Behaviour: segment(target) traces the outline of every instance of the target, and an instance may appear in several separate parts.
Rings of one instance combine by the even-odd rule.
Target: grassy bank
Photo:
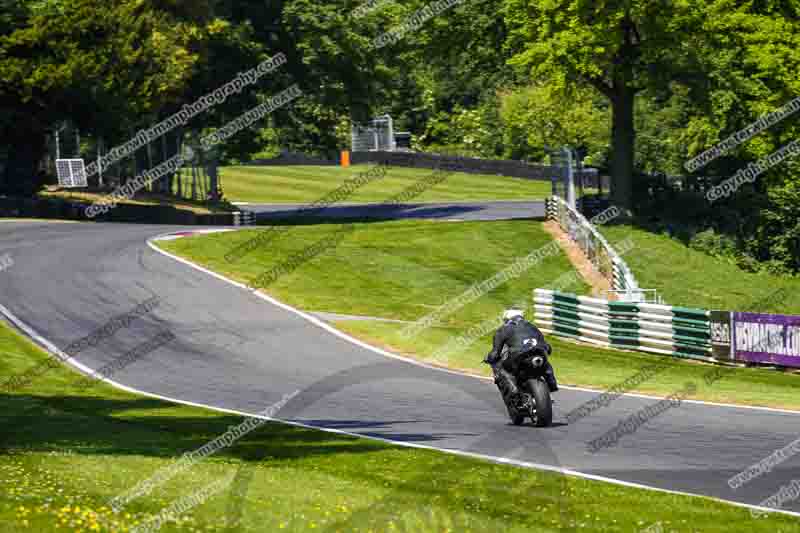
[[[231,484],[161,528],[163,532],[360,531],[434,532],[449,531],[550,531],[583,529],[593,531],[630,532],[661,523],[665,531],[728,531],[731,523],[756,533],[800,531],[797,519],[776,515],[754,520],[747,510],[704,499],[662,494],[462,458],[431,451],[402,448],[367,440],[269,423],[132,502],[119,515],[111,512],[106,502],[174,462],[181,454],[197,449],[240,422],[242,418],[131,395],[101,384],[87,390],[74,387],[78,375],[65,368],[55,368],[21,391],[0,391],[0,420],[5,429],[0,448],[0,532],[81,532],[128,531],[146,522],[176,501],[222,479],[232,478]],[[4,376],[19,373],[48,357],[0,322],[0,370]]]
[[[422,221],[361,224],[339,246],[300,265],[297,269],[280,277],[264,290],[281,300],[304,310],[333,312],[414,321],[426,315],[512,264],[514,259],[546,246],[551,241],[539,223],[528,221],[449,223]],[[499,324],[499,312],[523,298],[529,301],[533,288],[551,286],[554,280],[573,270],[565,257],[558,253],[484,295],[442,315],[441,321],[413,336],[403,334],[404,324],[369,321],[345,321],[337,326],[376,345],[426,361],[488,375],[488,369],[480,363],[491,343],[491,327]],[[550,337],[555,350],[554,363],[562,383],[601,389],[625,380],[641,366],[668,360],[669,368],[639,386],[636,391],[664,395],[682,387],[687,380],[701,381],[714,367],[647,354],[623,352],[576,344]],[[230,264],[223,259],[226,252],[255,236],[259,230],[211,235],[161,243],[167,249],[245,283],[333,232],[337,225],[296,226],[288,234]],[[800,400],[796,393],[800,376],[777,373],[769,370],[737,369],[710,386],[701,386],[695,398],[723,402],[800,409]],[[588,291],[588,286],[576,283],[570,289],[582,295]],[[496,321],[474,335],[475,327],[494,317]],[[455,343],[461,335],[472,342]],[[630,254],[650,250],[643,245]]]
[[[305,203],[317,200],[340,185],[347,179],[367,170],[369,165],[358,165],[347,168],[332,166],[234,166],[221,168],[220,173],[225,195],[228,200],[257,203]],[[431,202],[485,200],[530,200],[543,199],[550,194],[551,187],[550,182],[481,174],[453,173],[447,180],[423,193],[413,200],[417,202]],[[358,189],[344,203],[370,203],[381,202],[434,172],[430,169],[391,167],[386,176]]]
[[[635,243],[636,247],[624,256],[642,288],[655,288],[669,304],[713,309],[790,314],[800,314],[800,277],[778,276],[745,272],[733,264],[692,249],[675,239],[626,225],[603,227],[602,231],[609,239],[612,244],[631,236]],[[772,298],[768,296],[781,289],[779,296]]]

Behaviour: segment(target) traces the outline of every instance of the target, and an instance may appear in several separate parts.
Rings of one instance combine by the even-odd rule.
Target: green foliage
[[[188,79],[197,60],[194,50],[205,37],[200,29],[205,22],[204,17],[179,19],[173,12],[154,7],[145,2],[114,0],[101,5],[91,0],[73,0],[61,2],[42,2],[31,5],[29,10],[16,9],[0,19],[0,78],[5,81],[0,86],[0,144],[9,147],[1,188],[8,192],[23,192],[31,189],[37,172],[37,165],[44,152],[44,134],[57,122],[70,118],[82,130],[113,137],[134,117],[155,112],[176,97]],[[189,2],[174,2],[169,7],[176,10]]]
[[[501,115],[504,127],[505,155],[509,157],[542,160],[546,146],[552,148],[567,145],[575,147],[584,146],[587,150],[587,164],[602,165],[606,159],[610,141],[608,128],[609,108],[590,90],[584,87],[565,88],[549,80],[501,94]]]
[[[640,94],[636,101],[635,127],[636,131],[635,164],[637,169],[649,173],[660,172],[678,176],[685,173],[683,166],[686,160],[687,144],[684,138],[685,126],[694,111],[688,88],[680,83],[671,83],[667,91],[646,91]]]
[[[429,118],[427,126],[422,134],[415,138],[415,147],[424,151],[431,151],[441,153],[452,153],[466,156],[491,158],[496,156],[502,151],[502,138],[500,134],[503,128],[498,109],[496,100],[492,98],[486,98],[478,107],[470,109],[458,105],[450,112],[439,111]]]

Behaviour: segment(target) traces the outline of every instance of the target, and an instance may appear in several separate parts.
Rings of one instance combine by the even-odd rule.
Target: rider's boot
[[[559,390],[559,389],[552,367],[544,373],[544,377],[547,383],[551,393]]]

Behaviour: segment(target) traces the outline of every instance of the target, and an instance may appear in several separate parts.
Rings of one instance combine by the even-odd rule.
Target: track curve
[[[555,427],[546,429],[511,427],[492,382],[394,359],[331,332],[298,313],[147,247],[146,240],[158,234],[177,230],[174,226],[0,222],[0,251],[10,253],[15,265],[0,274],[0,304],[61,349],[104,324],[110,317],[124,313],[154,295],[161,299],[158,308],[106,341],[75,356],[80,363],[95,370],[163,330],[172,331],[177,339],[114,375],[114,380],[142,391],[204,405],[254,414],[294,391],[303,391],[280,412],[280,419],[398,442],[485,455],[512,462],[538,464],[592,476],[756,505],[791,480],[799,462],[793,458],[734,492],[727,484],[727,479],[796,439],[800,413],[685,403],[655,418],[613,447],[591,454],[585,445],[654,400],[626,395],[588,417],[568,425],[563,415],[597,394],[578,390],[562,390],[557,396]],[[785,509],[800,513],[800,502],[791,502]]]

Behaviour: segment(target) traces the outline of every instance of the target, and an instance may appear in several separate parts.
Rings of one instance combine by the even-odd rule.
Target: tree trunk
[[[42,181],[39,170],[39,164],[46,151],[45,132],[31,132],[22,132],[13,139],[12,143],[8,148],[8,154],[0,185],[0,193],[29,196],[34,195],[42,185]]]
[[[633,208],[633,184],[635,140],[634,121],[634,102],[635,92],[624,84],[617,85],[612,103],[613,112],[612,119],[611,193],[612,202],[622,208],[629,209]]]

